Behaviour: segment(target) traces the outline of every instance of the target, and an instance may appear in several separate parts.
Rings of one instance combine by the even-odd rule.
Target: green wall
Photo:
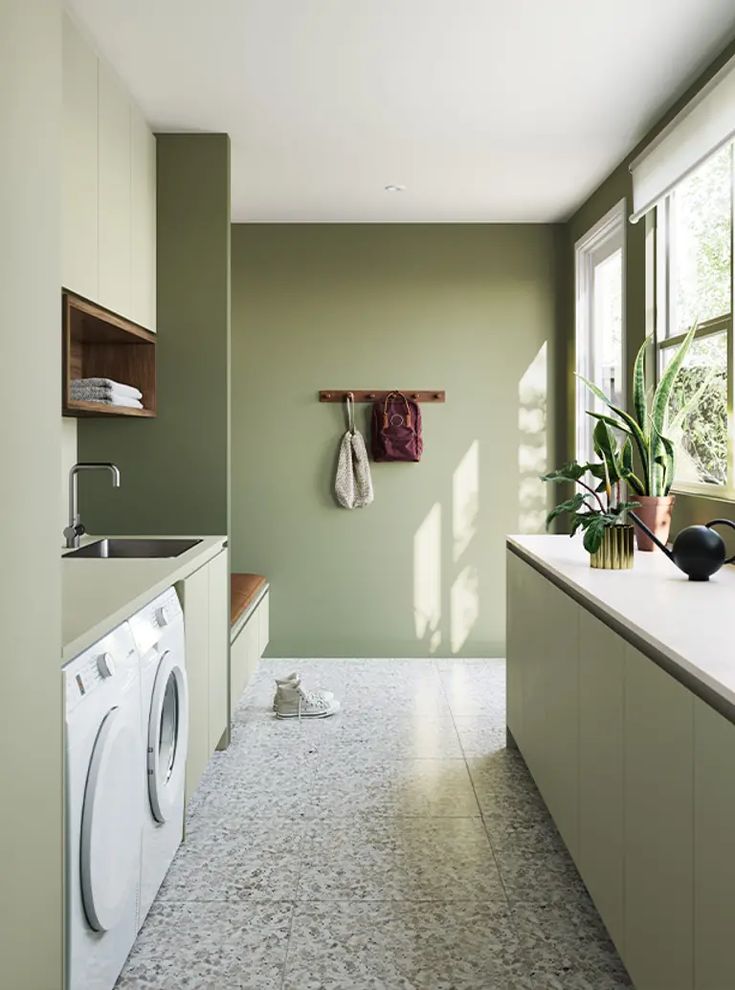
[[[562,291],[560,302],[567,331],[560,343],[559,370],[566,382],[565,400],[558,404],[557,431],[566,441],[565,460],[574,456],[574,292],[574,243],[623,197],[627,200],[628,212],[632,214],[632,183],[629,167],[631,161],[703,86],[735,53],[735,42],[731,42],[721,54],[669,109],[644,138],[566,223],[565,272],[561,285]],[[645,251],[645,222],[626,225],[626,363],[630,383],[635,355],[645,336],[645,300],[646,278]],[[731,501],[679,494],[676,503],[673,532],[694,522],[703,522],[723,514],[732,516]]]
[[[157,419],[83,419],[79,426],[79,455],[81,460],[112,460],[122,469],[121,489],[112,490],[106,477],[85,476],[81,488],[82,517],[91,533],[227,534],[229,527],[230,203],[230,146],[227,134],[166,134],[157,136],[157,329]]]
[[[272,581],[271,656],[356,656],[501,655],[504,648],[504,538],[506,533],[542,528],[547,495],[538,479],[553,440],[550,383],[555,350],[558,229],[540,225],[234,225],[232,239],[233,328],[232,345],[232,567],[265,573]],[[447,404],[423,405],[425,452],[421,464],[373,464],[375,504],[352,513],[337,507],[331,494],[338,442],[345,426],[341,406],[317,403],[319,388],[446,388]],[[366,432],[368,406],[358,407],[359,427]]]

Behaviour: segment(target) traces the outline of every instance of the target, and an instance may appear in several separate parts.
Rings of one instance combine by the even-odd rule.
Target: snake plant
[[[621,501],[621,482],[627,480],[632,458],[629,437],[620,450],[610,425],[599,419],[593,433],[593,442],[598,461],[582,464],[572,462],[557,470],[543,476],[541,480],[549,482],[572,482],[581,489],[552,509],[547,518],[547,528],[559,515],[568,514],[571,519],[571,537],[581,528],[584,532],[583,545],[589,553],[594,554],[601,546],[605,530],[610,527],[625,524],[627,511],[638,506],[637,502]],[[599,481],[596,486],[591,478]]]
[[[674,445],[667,434],[676,431],[688,411],[697,399],[697,395],[669,421],[669,406],[674,383],[687,355],[697,328],[696,322],[690,329],[663,373],[655,389],[648,386],[647,356],[652,338],[647,338],[639,350],[634,364],[633,385],[633,414],[615,405],[597,385],[582,376],[578,376],[596,397],[609,407],[611,415],[588,410],[589,415],[627,436],[620,455],[624,470],[622,477],[636,494],[644,496],[668,496],[674,479],[675,465]],[[641,473],[635,473],[633,461],[633,446],[637,451]]]

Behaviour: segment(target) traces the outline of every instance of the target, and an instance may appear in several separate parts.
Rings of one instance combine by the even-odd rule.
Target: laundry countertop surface
[[[547,536],[508,536],[507,547],[618,630],[621,635],[735,722],[735,567],[725,566],[706,582],[691,582],[661,551],[635,552],[634,567],[629,570],[604,570],[591,568],[580,537]]]
[[[107,559],[62,557],[62,664],[71,660],[168,588],[206,564],[226,547],[226,537],[222,536],[191,537],[202,541],[176,558],[119,558]],[[84,536],[82,546],[106,537]]]

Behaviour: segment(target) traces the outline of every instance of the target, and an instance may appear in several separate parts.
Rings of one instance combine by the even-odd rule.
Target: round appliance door
[[[81,828],[80,869],[83,906],[90,926],[99,933],[113,928],[120,919],[138,883],[140,864],[141,811],[139,773],[141,755],[139,735],[121,708],[114,707],[110,710],[103,721],[96,739],[90,763],[85,789]]]
[[[183,791],[188,733],[188,701],[186,672],[170,651],[161,656],[155,678],[149,717],[147,764],[148,786],[151,810],[155,819],[162,824],[169,819]]]

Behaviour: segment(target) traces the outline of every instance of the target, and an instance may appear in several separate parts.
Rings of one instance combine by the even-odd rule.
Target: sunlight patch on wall
[[[547,502],[545,487],[539,476],[548,471],[547,424],[547,345],[545,341],[520,379],[518,389],[518,407],[519,529],[520,533],[544,532]]]
[[[415,630],[417,639],[426,643],[430,653],[435,653],[441,644],[441,558],[442,516],[440,503],[436,502],[432,507],[414,536],[414,573],[413,577],[414,593],[414,612]]]
[[[477,568],[473,566],[467,566],[460,573],[453,583],[450,594],[450,629],[451,649],[453,654],[458,653],[466,642],[479,616],[479,576]]]
[[[479,508],[479,441],[474,440],[460,461],[453,474],[452,487],[453,494],[452,505],[453,559],[456,563],[471,543],[477,531]]]

